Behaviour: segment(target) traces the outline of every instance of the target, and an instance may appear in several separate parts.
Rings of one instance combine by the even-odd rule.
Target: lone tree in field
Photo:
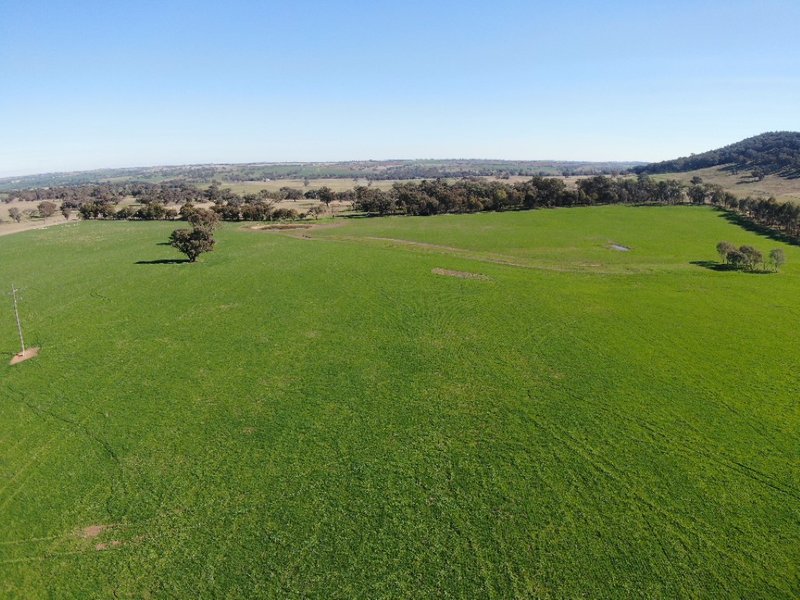
[[[769,256],[769,262],[773,268],[774,272],[778,272],[780,268],[785,262],[785,255],[783,249],[777,248],[770,251]]]
[[[196,262],[197,258],[203,253],[212,251],[215,244],[212,229],[207,227],[195,227],[191,229],[177,229],[172,232],[169,239],[170,245],[174,247],[187,256],[191,263]]]
[[[43,218],[46,222],[47,217],[51,217],[56,213],[57,207],[55,203],[48,201],[43,201],[38,204],[37,207],[39,213]]]
[[[8,209],[8,216],[18,223],[20,223],[22,219],[22,212],[16,207],[12,207]]]

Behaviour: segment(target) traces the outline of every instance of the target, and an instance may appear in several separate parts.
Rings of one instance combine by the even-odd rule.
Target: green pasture
[[[320,228],[275,233],[227,223],[218,232],[217,250],[188,265],[165,242],[174,223],[82,222],[0,237],[0,291],[21,288],[21,314],[28,344],[42,348],[39,357],[12,367],[7,364],[18,344],[10,296],[0,295],[0,563],[0,597],[237,598],[795,598],[800,590],[800,250],[738,228],[709,207],[613,207],[433,217],[338,219]],[[778,275],[714,271],[715,244],[722,239],[761,248],[785,247],[788,264]],[[438,275],[433,270],[477,276],[481,279]]]

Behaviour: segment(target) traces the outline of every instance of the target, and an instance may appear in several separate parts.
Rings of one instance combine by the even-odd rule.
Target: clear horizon
[[[125,4],[91,1],[75,3],[13,0],[0,8],[0,177],[107,168],[245,162],[325,162],[433,157],[522,160],[617,161],[659,161],[717,148],[766,131],[800,130],[800,41],[796,33],[800,4],[784,0],[672,2],[667,6],[644,6],[631,0],[575,2],[565,6],[522,1],[409,3],[384,7],[361,1],[269,3],[234,0],[223,7],[209,1]]]

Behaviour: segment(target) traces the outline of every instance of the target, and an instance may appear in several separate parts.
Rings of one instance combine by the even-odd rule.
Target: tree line
[[[563,179],[535,176],[523,182],[515,183],[469,179],[451,183],[441,180],[396,183],[387,191],[361,186],[354,188],[354,208],[359,211],[379,215],[430,215],[434,214],[516,210],[607,204],[679,204],[687,198],[684,185],[676,181],[655,181],[645,175],[635,178],[598,176],[578,180],[574,189],[568,188]]]
[[[276,191],[238,194],[214,181],[205,191],[183,182],[105,184],[25,191],[8,198],[35,200],[45,198],[61,199],[61,211],[65,218],[76,212],[84,219],[162,220],[186,219],[188,210],[201,203],[210,203],[213,211],[224,221],[261,221],[317,218],[335,202],[370,215],[427,215],[614,204],[711,204],[751,222],[782,234],[796,241],[800,238],[800,205],[771,198],[739,198],[717,185],[703,183],[700,178],[694,178],[689,186],[676,180],[655,180],[644,173],[634,177],[612,177],[600,175],[578,179],[574,187],[568,187],[562,178],[535,176],[520,182],[471,178],[450,182],[440,179],[395,183],[388,191],[364,184],[339,193],[326,187],[303,190],[286,186]],[[313,198],[321,203],[305,211],[279,206],[280,202]],[[140,206],[117,206],[125,197],[132,197]],[[50,200],[40,200],[50,215],[55,209]],[[13,206],[10,215],[18,220],[26,215]]]
[[[159,184],[148,183],[99,184],[25,190],[11,193],[3,200],[8,203],[16,201],[33,202],[45,198],[61,201],[61,212],[68,220],[74,213],[87,220],[107,219],[128,220],[172,220],[185,217],[181,207],[191,207],[196,204],[210,202],[222,219],[235,221],[248,220],[256,221],[294,219],[307,216],[318,217],[322,211],[314,207],[304,213],[294,209],[277,207],[276,203],[287,200],[318,199],[328,206],[336,199],[352,200],[352,193],[335,194],[327,187],[305,191],[285,186],[276,191],[263,190],[256,194],[237,194],[214,181],[207,189],[202,190],[185,182],[164,182]],[[21,209],[16,206],[9,208],[9,216],[18,222],[25,218],[48,215],[49,205],[58,208],[51,200],[42,200],[35,209]],[[125,198],[132,198],[139,206],[118,206]]]
[[[692,204],[697,205],[712,205],[738,215],[746,220],[783,234],[794,241],[800,241],[800,205],[789,201],[781,202],[772,197],[768,198],[738,197],[715,184],[705,184],[698,177],[688,186],[676,180],[656,181],[643,174],[635,178],[596,176],[578,180],[574,189],[568,188],[562,179],[534,177],[525,182],[513,183],[479,180],[466,180],[450,183],[441,180],[397,183],[388,191],[361,186],[354,189],[354,208],[359,211],[379,215],[429,215],[433,214],[512,210],[609,204],[658,205]]]

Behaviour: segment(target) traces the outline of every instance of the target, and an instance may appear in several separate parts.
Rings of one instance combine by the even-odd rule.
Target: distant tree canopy
[[[215,179],[234,182],[296,179],[303,181],[303,187],[309,187],[313,180],[327,178],[369,180],[457,178],[483,176],[506,178],[513,176],[619,174],[640,163],[629,162],[542,161],[444,159],[440,160],[400,160],[309,163],[261,163],[171,166],[98,170],[68,173],[53,173],[5,178],[0,178],[0,191],[82,185],[111,180],[125,184],[153,181],[196,184],[207,183]],[[165,197],[160,202],[170,203]]]
[[[733,171],[749,171],[754,179],[762,179],[768,174],[775,174],[785,177],[800,177],[800,132],[781,131],[761,134],[718,149],[672,160],[635,167],[631,170],[637,173],[657,174],[662,173],[683,172],[718,166],[724,166]]]
[[[54,203],[50,201],[42,201],[37,205],[37,209],[41,217],[46,220],[48,218],[54,215],[58,209],[58,206]]]
[[[655,182],[644,175],[636,179],[595,176],[578,180],[575,189],[569,189],[561,178],[535,176],[526,181],[514,183],[473,179],[466,179],[451,183],[441,180],[430,180],[397,183],[388,191],[361,186],[356,187],[353,191],[355,210],[382,215],[393,214],[424,215],[486,211],[523,210],[527,209],[599,204],[635,204],[652,203],[675,204],[685,200],[684,188],[678,181]]]
[[[15,207],[8,208],[8,213],[9,217],[18,223],[22,221],[22,212],[19,208]]]
[[[194,227],[201,227],[213,230],[216,227],[220,220],[219,214],[211,210],[200,208],[194,208],[189,204],[185,204],[181,211],[181,215],[185,217],[188,222]]]

